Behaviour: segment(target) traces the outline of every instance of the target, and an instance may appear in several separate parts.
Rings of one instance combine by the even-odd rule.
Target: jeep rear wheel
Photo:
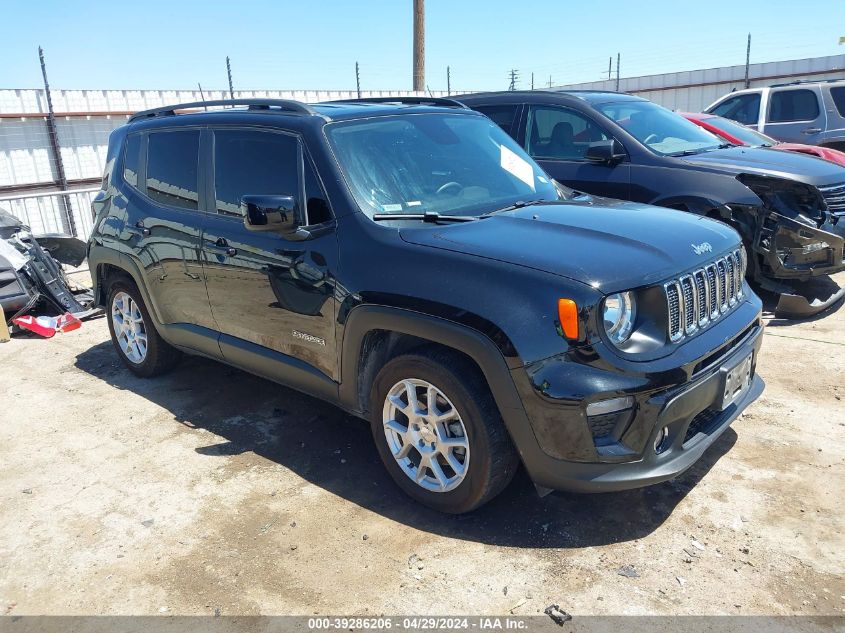
[[[135,285],[127,280],[121,279],[114,282],[109,289],[107,316],[110,333],[115,348],[124,364],[135,374],[144,377],[151,377],[165,372],[175,365],[181,357],[181,353],[163,340],[158,333]]]
[[[379,373],[373,383],[371,429],[382,460],[396,483],[409,495],[418,501],[437,510],[450,513],[468,512],[487,502],[504,489],[513,477],[518,463],[516,454],[497,408],[480,373],[474,365],[459,355],[437,350],[424,350],[392,359]]]

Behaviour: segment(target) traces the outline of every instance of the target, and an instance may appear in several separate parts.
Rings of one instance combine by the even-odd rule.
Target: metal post
[[[451,94],[450,72],[450,68],[448,65],[447,68],[447,95],[450,96]]]
[[[744,84],[745,88],[750,88],[750,80],[749,76],[750,62],[751,38],[751,34],[749,32],[747,39],[747,50],[745,70],[745,79]]]
[[[413,91],[423,92],[425,88],[425,30],[424,7],[424,0],[413,0]]]
[[[612,75],[612,56],[609,57],[608,76],[608,80],[610,80]]]
[[[357,98],[360,99],[361,97],[360,78],[359,69],[359,65],[357,61],[356,60],[355,67],[356,82],[357,94]]]
[[[534,88],[534,74],[532,71],[531,76],[531,89],[533,92]]]
[[[231,70],[230,59],[227,55],[226,60],[226,65],[227,69],[228,81],[230,93],[230,98],[234,100],[233,88],[232,75]]]
[[[620,69],[621,57],[621,53],[617,54],[616,78],[615,89],[618,93],[620,85]]]
[[[548,87],[551,88],[552,86],[552,77],[551,75],[549,76]]]
[[[56,167],[57,179],[63,194],[59,196],[60,203],[63,208],[63,224],[65,229],[70,235],[77,236],[76,227],[69,196],[67,195],[68,185],[60,150],[52,100],[47,75],[43,49],[39,46],[38,50],[43,79],[48,110],[47,124],[51,147]]]

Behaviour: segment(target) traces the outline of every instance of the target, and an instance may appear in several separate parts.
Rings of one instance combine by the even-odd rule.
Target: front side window
[[[768,119],[769,123],[801,121],[813,121],[820,115],[818,101],[815,91],[804,89],[771,92]]]
[[[759,114],[761,98],[760,93],[749,93],[735,96],[727,99],[712,109],[710,113],[723,117],[734,120],[744,125],[756,125],[759,118]]]
[[[713,134],[686,119],[682,116],[654,103],[646,101],[624,101],[626,102],[600,104],[596,107],[603,114],[614,121],[646,147],[657,154],[675,156],[695,154],[719,148],[724,142]]]
[[[607,136],[597,124],[582,114],[565,108],[547,107],[532,107],[529,116],[527,137],[526,141],[528,152],[533,158],[545,159],[584,160],[584,155],[591,142],[608,140]]]
[[[240,205],[242,195],[285,195],[298,199],[301,188],[299,182],[299,144],[297,138],[287,134],[256,130],[235,130],[215,130],[214,140],[215,205],[218,212],[222,214],[241,216]]]
[[[200,132],[196,130],[152,132],[148,137],[147,162],[145,183],[147,196],[162,205],[188,209],[198,209],[198,159]]]
[[[549,178],[501,128],[487,118],[468,114],[432,114],[388,116],[328,124],[326,134],[350,189],[362,210],[368,215],[391,213],[414,214],[428,212],[456,215],[474,215],[499,209],[520,201],[557,200],[560,196]]]

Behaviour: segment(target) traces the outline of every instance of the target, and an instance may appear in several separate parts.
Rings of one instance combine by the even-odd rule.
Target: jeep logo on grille
[[[693,250],[695,254],[700,255],[706,253],[712,252],[712,247],[709,242],[704,242],[697,245],[695,244],[691,244]]]

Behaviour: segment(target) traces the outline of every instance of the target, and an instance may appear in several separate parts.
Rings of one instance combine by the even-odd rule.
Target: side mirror
[[[622,161],[627,157],[624,148],[616,139],[606,140],[591,142],[585,153],[585,158],[590,161],[599,163],[612,164]]]
[[[294,196],[284,195],[244,195],[241,199],[241,211],[244,217],[244,225],[249,231],[264,232],[275,232],[283,234],[291,234],[296,232],[299,226],[296,215],[296,204]]]

